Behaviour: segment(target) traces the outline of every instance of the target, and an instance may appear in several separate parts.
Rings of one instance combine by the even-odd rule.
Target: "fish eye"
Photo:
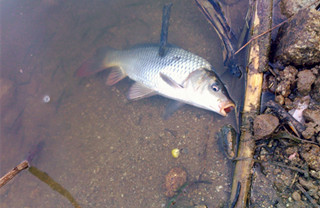
[[[220,87],[215,83],[214,82],[211,86],[212,90],[216,92],[220,90]]]

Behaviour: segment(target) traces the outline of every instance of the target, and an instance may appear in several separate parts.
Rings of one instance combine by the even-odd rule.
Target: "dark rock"
[[[279,124],[279,120],[277,117],[270,114],[261,114],[256,117],[254,121],[254,134],[256,138],[256,139],[260,139],[273,133],[273,132],[277,127]]]
[[[313,74],[311,70],[303,70],[298,73],[298,78],[297,87],[299,92],[303,95],[307,95],[311,91],[311,87],[314,82],[316,79],[315,75]]]
[[[275,57],[275,61],[278,61],[286,65],[292,64],[296,66],[311,66],[320,63],[320,12],[314,9],[303,9],[298,12],[290,21],[282,26],[279,30],[276,43],[277,47]]]
[[[288,18],[295,14],[300,10],[305,7],[312,5],[311,8],[314,8],[318,5],[316,4],[312,4],[313,3],[317,2],[318,0],[282,0],[280,2],[281,13],[287,17]]]

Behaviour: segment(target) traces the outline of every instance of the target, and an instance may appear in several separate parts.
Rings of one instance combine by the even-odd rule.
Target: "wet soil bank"
[[[317,4],[309,5],[316,1],[295,2],[287,1],[281,1],[281,12],[291,19],[280,28],[277,36],[274,40],[273,52],[270,65],[264,74],[263,97],[273,98],[275,102],[271,101],[262,103],[262,114],[255,119],[253,125],[256,143],[255,164],[253,179],[251,199],[251,207],[320,207],[320,201],[320,85],[320,12]]]

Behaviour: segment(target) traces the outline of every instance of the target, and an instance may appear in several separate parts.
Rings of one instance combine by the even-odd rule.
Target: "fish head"
[[[208,110],[213,111],[223,116],[225,116],[236,106],[230,97],[224,85],[215,72],[210,69],[202,68],[196,70],[189,75],[184,84],[187,89],[189,95],[189,99],[191,104]]]

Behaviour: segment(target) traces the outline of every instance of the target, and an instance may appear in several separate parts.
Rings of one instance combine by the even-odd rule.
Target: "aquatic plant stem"
[[[247,207],[250,196],[249,195],[251,187],[252,168],[254,163],[253,157],[255,149],[255,141],[252,128],[254,119],[259,113],[261,93],[262,92],[263,72],[268,63],[268,55],[270,48],[271,36],[269,32],[269,35],[261,37],[259,40],[255,39],[253,40],[249,50],[249,59],[247,69],[247,79],[244,105],[242,115],[241,133],[238,150],[237,158],[247,158],[236,162],[233,178],[231,194],[229,201],[229,203],[232,207],[239,208],[243,208]],[[253,1],[253,16],[251,29],[252,33],[251,36],[255,36],[262,31],[266,31],[271,27],[272,5],[273,2],[268,0]],[[239,182],[241,188],[239,193]]]
[[[171,8],[173,4],[174,3],[168,3],[170,4],[166,4],[163,8],[162,25],[160,37],[160,41],[159,54],[162,58],[163,57],[165,56],[166,48],[168,40],[168,36],[169,24]]]

